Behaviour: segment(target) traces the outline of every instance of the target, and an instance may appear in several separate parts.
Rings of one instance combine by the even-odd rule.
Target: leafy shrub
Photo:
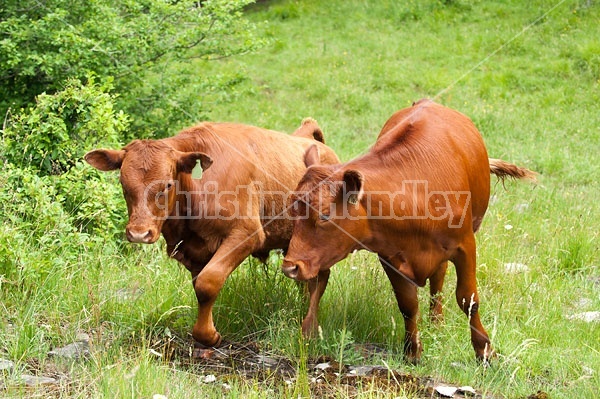
[[[108,93],[111,87],[108,83],[98,86],[91,77],[85,85],[78,80],[69,78],[63,90],[52,95],[44,94],[38,96],[36,106],[28,110],[24,110],[7,121],[7,127],[4,131],[3,136],[5,143],[5,156],[8,161],[16,165],[26,165],[38,171],[42,175],[57,175],[67,172],[84,153],[100,143],[115,147],[128,126],[128,119],[123,112],[116,112],[114,108],[114,97]]]
[[[251,51],[262,45],[262,41],[254,36],[255,26],[243,19],[241,10],[253,0],[232,0],[178,1],[148,0],[141,2],[125,0],[95,0],[80,2],[61,0],[6,0],[0,9],[0,110],[3,116],[7,109],[24,107],[32,103],[35,97],[45,92],[51,94],[61,90],[65,81],[70,78],[83,79],[93,73],[102,81],[114,76],[116,91],[122,95],[120,107],[141,122],[148,111],[157,108],[166,109],[166,114],[190,122],[190,113],[183,101],[163,101],[176,97],[181,89],[198,84],[198,74],[191,69],[190,60],[226,57]],[[137,132],[137,136],[155,131],[163,132],[172,120],[159,120],[152,125],[142,124],[143,131]],[[186,68],[184,73],[165,72],[164,66],[178,63]],[[161,76],[161,79],[147,79],[147,74]],[[189,112],[174,112],[172,108],[183,109]],[[202,95],[196,90],[196,101]],[[152,94],[147,96],[148,86]],[[141,110],[138,115],[131,112]]]
[[[92,78],[85,84],[73,79],[68,81],[66,87],[53,95],[38,95],[36,106],[10,118],[2,134],[2,143],[5,165],[2,175],[4,180],[0,192],[3,213],[13,222],[31,230],[31,234],[41,238],[46,236],[47,231],[61,231],[65,233],[74,228],[78,231],[106,235],[117,234],[123,222],[125,209],[114,175],[106,175],[84,165],[81,159],[85,152],[99,146],[118,147],[120,138],[128,126],[128,117],[122,112],[116,112],[114,108],[114,97],[108,92],[110,85],[97,85]]]

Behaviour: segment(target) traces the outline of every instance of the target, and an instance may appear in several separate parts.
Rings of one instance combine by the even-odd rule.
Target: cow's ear
[[[354,170],[348,170],[344,172],[343,179],[343,192],[344,200],[352,205],[356,205],[361,200],[363,193],[363,188],[364,178],[362,174],[358,171]]]
[[[319,151],[317,146],[318,145],[314,144],[307,149],[304,155],[304,162],[306,167],[309,167],[315,165],[319,165],[320,163]]]
[[[95,168],[102,171],[110,171],[115,170],[120,168],[124,158],[125,154],[125,150],[115,150],[97,149],[89,152],[85,154],[84,159],[85,161]]]
[[[212,165],[213,161],[211,157],[204,153],[198,152],[187,152],[180,155],[177,160],[177,171],[184,173],[192,173],[192,171],[196,165],[199,160],[203,172],[207,169]]]

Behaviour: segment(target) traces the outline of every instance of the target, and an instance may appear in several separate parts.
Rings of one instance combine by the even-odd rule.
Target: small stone
[[[458,362],[452,362],[451,365],[452,367],[460,369],[467,369],[467,366],[465,364]]]
[[[124,302],[134,301],[138,299],[144,292],[144,290],[135,286],[134,288],[121,288],[116,290],[114,294],[114,298],[119,302],[123,303]]]
[[[567,319],[574,320],[579,320],[590,323],[591,322],[600,322],[600,311],[588,311],[590,312],[586,312],[578,313],[573,315],[567,316]]]
[[[56,348],[48,352],[48,356],[62,357],[71,359],[75,359],[89,356],[89,343],[86,341],[80,341],[69,344],[64,347],[60,348]]]
[[[2,371],[11,372],[14,368],[14,362],[12,362],[12,361],[0,358],[0,371]]]
[[[590,375],[590,376],[594,374],[594,370],[591,368],[587,366],[582,366],[582,370],[586,375]]]
[[[79,342],[85,342],[89,343],[91,340],[90,336],[87,333],[83,332],[82,332],[77,334],[75,340]]]
[[[26,374],[22,374],[24,375],[21,375],[21,379],[25,385],[30,386],[46,385],[50,385],[57,384],[59,380],[53,379],[55,378],[40,376],[41,377]]]
[[[215,375],[209,374],[210,375],[206,375],[203,380],[204,383],[214,383],[217,379]]]
[[[277,366],[278,362],[277,360],[267,356],[261,355],[257,355],[256,358],[259,365],[263,365],[270,368],[271,367]]]
[[[528,210],[529,208],[529,204],[527,203],[520,203],[515,206],[515,210],[519,213],[522,213]]]
[[[314,369],[324,371],[332,367],[329,362],[324,362],[326,363],[320,363],[316,365],[315,365]]]
[[[450,386],[435,386],[435,391],[442,396],[452,398],[456,392],[457,392],[458,388]]]
[[[504,264],[505,270],[506,272],[511,273],[522,273],[527,272],[529,271],[529,267],[525,264],[521,263],[506,263]]]
[[[374,369],[374,367],[372,366],[350,366],[350,369],[349,373],[358,376],[362,377],[370,375]]]
[[[589,298],[581,298],[575,303],[575,307],[580,308],[585,308],[590,307],[593,305],[593,301]]]

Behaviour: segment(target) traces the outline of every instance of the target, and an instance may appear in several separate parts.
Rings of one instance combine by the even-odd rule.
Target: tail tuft
[[[537,174],[529,169],[523,168],[513,164],[504,161],[499,159],[495,159],[489,158],[490,173],[491,173],[497,176],[500,180],[504,181],[507,177],[515,179],[519,179],[528,180],[532,182],[537,182],[537,177],[536,179]]]

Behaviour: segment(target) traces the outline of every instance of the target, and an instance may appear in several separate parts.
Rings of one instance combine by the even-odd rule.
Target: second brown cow
[[[418,310],[417,287],[422,287],[429,279],[432,296],[442,289],[448,260],[455,265],[457,277],[456,299],[460,308],[469,318],[472,343],[477,359],[486,360],[493,354],[488,335],[480,320],[478,295],[476,283],[476,246],[474,234],[480,226],[488,205],[490,193],[490,172],[502,177],[533,178],[533,172],[502,161],[489,159],[482,137],[469,118],[460,113],[427,100],[422,100],[411,107],[397,112],[385,124],[375,144],[366,155],[340,165],[321,165],[317,147],[311,147],[306,154],[307,171],[297,187],[292,206],[296,218],[292,239],[282,269],[287,276],[299,280],[319,279],[317,294],[311,298],[311,307],[318,308],[312,301],[319,299],[326,287],[330,267],[354,250],[365,249],[376,253],[391,283],[405,323],[404,349],[407,360],[415,361],[420,358],[422,350],[417,328]],[[303,331],[309,335],[317,326],[316,318],[311,325],[303,324]],[[441,312],[440,304],[432,300],[433,315]]]

